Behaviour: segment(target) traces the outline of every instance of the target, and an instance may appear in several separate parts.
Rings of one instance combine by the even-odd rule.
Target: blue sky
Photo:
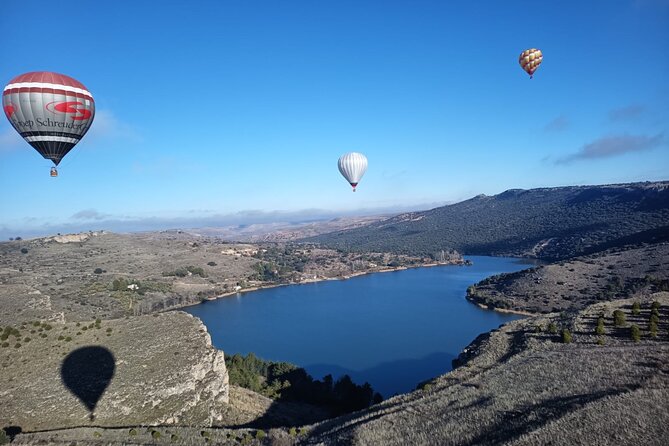
[[[57,71],[84,82],[96,99],[96,117],[90,132],[61,163],[57,180],[48,176],[49,163],[17,135],[4,117],[0,124],[0,237],[68,228],[108,228],[121,221],[137,223],[137,228],[209,224],[433,206],[508,189],[669,179],[669,0],[535,1],[132,1],[71,1],[58,6],[52,1],[3,1],[0,78],[3,84],[27,71]],[[349,151],[364,152],[370,168],[354,194],[335,167],[339,155]],[[518,53],[531,46],[543,50],[544,61],[532,80],[518,67]]]

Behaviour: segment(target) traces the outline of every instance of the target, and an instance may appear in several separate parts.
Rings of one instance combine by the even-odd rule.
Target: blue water
[[[511,258],[471,256],[472,266],[442,266],[360,276],[352,279],[272,288],[206,302],[185,310],[203,320],[211,334],[214,345],[228,354],[252,352],[264,359],[290,362],[303,367],[317,380],[330,373],[336,378],[346,373],[357,383],[368,382],[385,397],[413,390],[418,383],[452,370],[451,362],[475,337],[520,316],[482,310],[465,299],[466,287],[494,274],[516,271],[527,268],[527,264]]]

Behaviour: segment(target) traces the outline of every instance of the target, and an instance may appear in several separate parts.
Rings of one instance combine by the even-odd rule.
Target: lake
[[[347,373],[358,385],[366,381],[385,397],[414,390],[418,383],[452,370],[451,362],[476,336],[522,316],[481,309],[465,299],[467,287],[491,275],[529,268],[528,263],[518,259],[497,257],[467,256],[474,264],[470,266],[441,266],[365,275],[350,279],[271,288],[219,299],[185,309],[202,320],[211,334],[213,344],[227,354],[252,352],[263,359],[290,362],[305,368],[316,380],[330,373],[335,378]]]

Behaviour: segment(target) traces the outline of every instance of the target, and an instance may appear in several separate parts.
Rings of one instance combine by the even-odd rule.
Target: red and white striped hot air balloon
[[[50,159],[56,167],[65,155],[77,144],[90,128],[95,114],[95,105],[92,95],[82,83],[68,76],[51,72],[31,72],[15,77],[4,88],[2,101],[3,109],[8,119],[17,132],[46,159]],[[57,176],[56,168],[52,167],[50,176]]]
[[[519,63],[522,69],[527,72],[530,76],[531,79],[535,71],[537,70],[543,59],[543,56],[541,50],[533,48],[524,51],[520,54],[519,59]]]

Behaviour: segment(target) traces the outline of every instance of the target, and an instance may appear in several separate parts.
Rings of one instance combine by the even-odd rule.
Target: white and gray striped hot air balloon
[[[82,83],[68,76],[51,72],[29,72],[13,78],[4,89],[2,100],[3,109],[9,121],[18,133],[45,158],[51,160],[56,167],[65,155],[75,146],[86,133],[92,124],[95,113],[95,105],[92,95]],[[56,168],[52,167],[50,176],[57,176]]]
[[[356,152],[350,152],[341,156],[338,161],[338,167],[340,172],[351,185],[355,193],[355,191],[357,186],[362,177],[366,172],[368,164],[367,158],[363,154]]]

